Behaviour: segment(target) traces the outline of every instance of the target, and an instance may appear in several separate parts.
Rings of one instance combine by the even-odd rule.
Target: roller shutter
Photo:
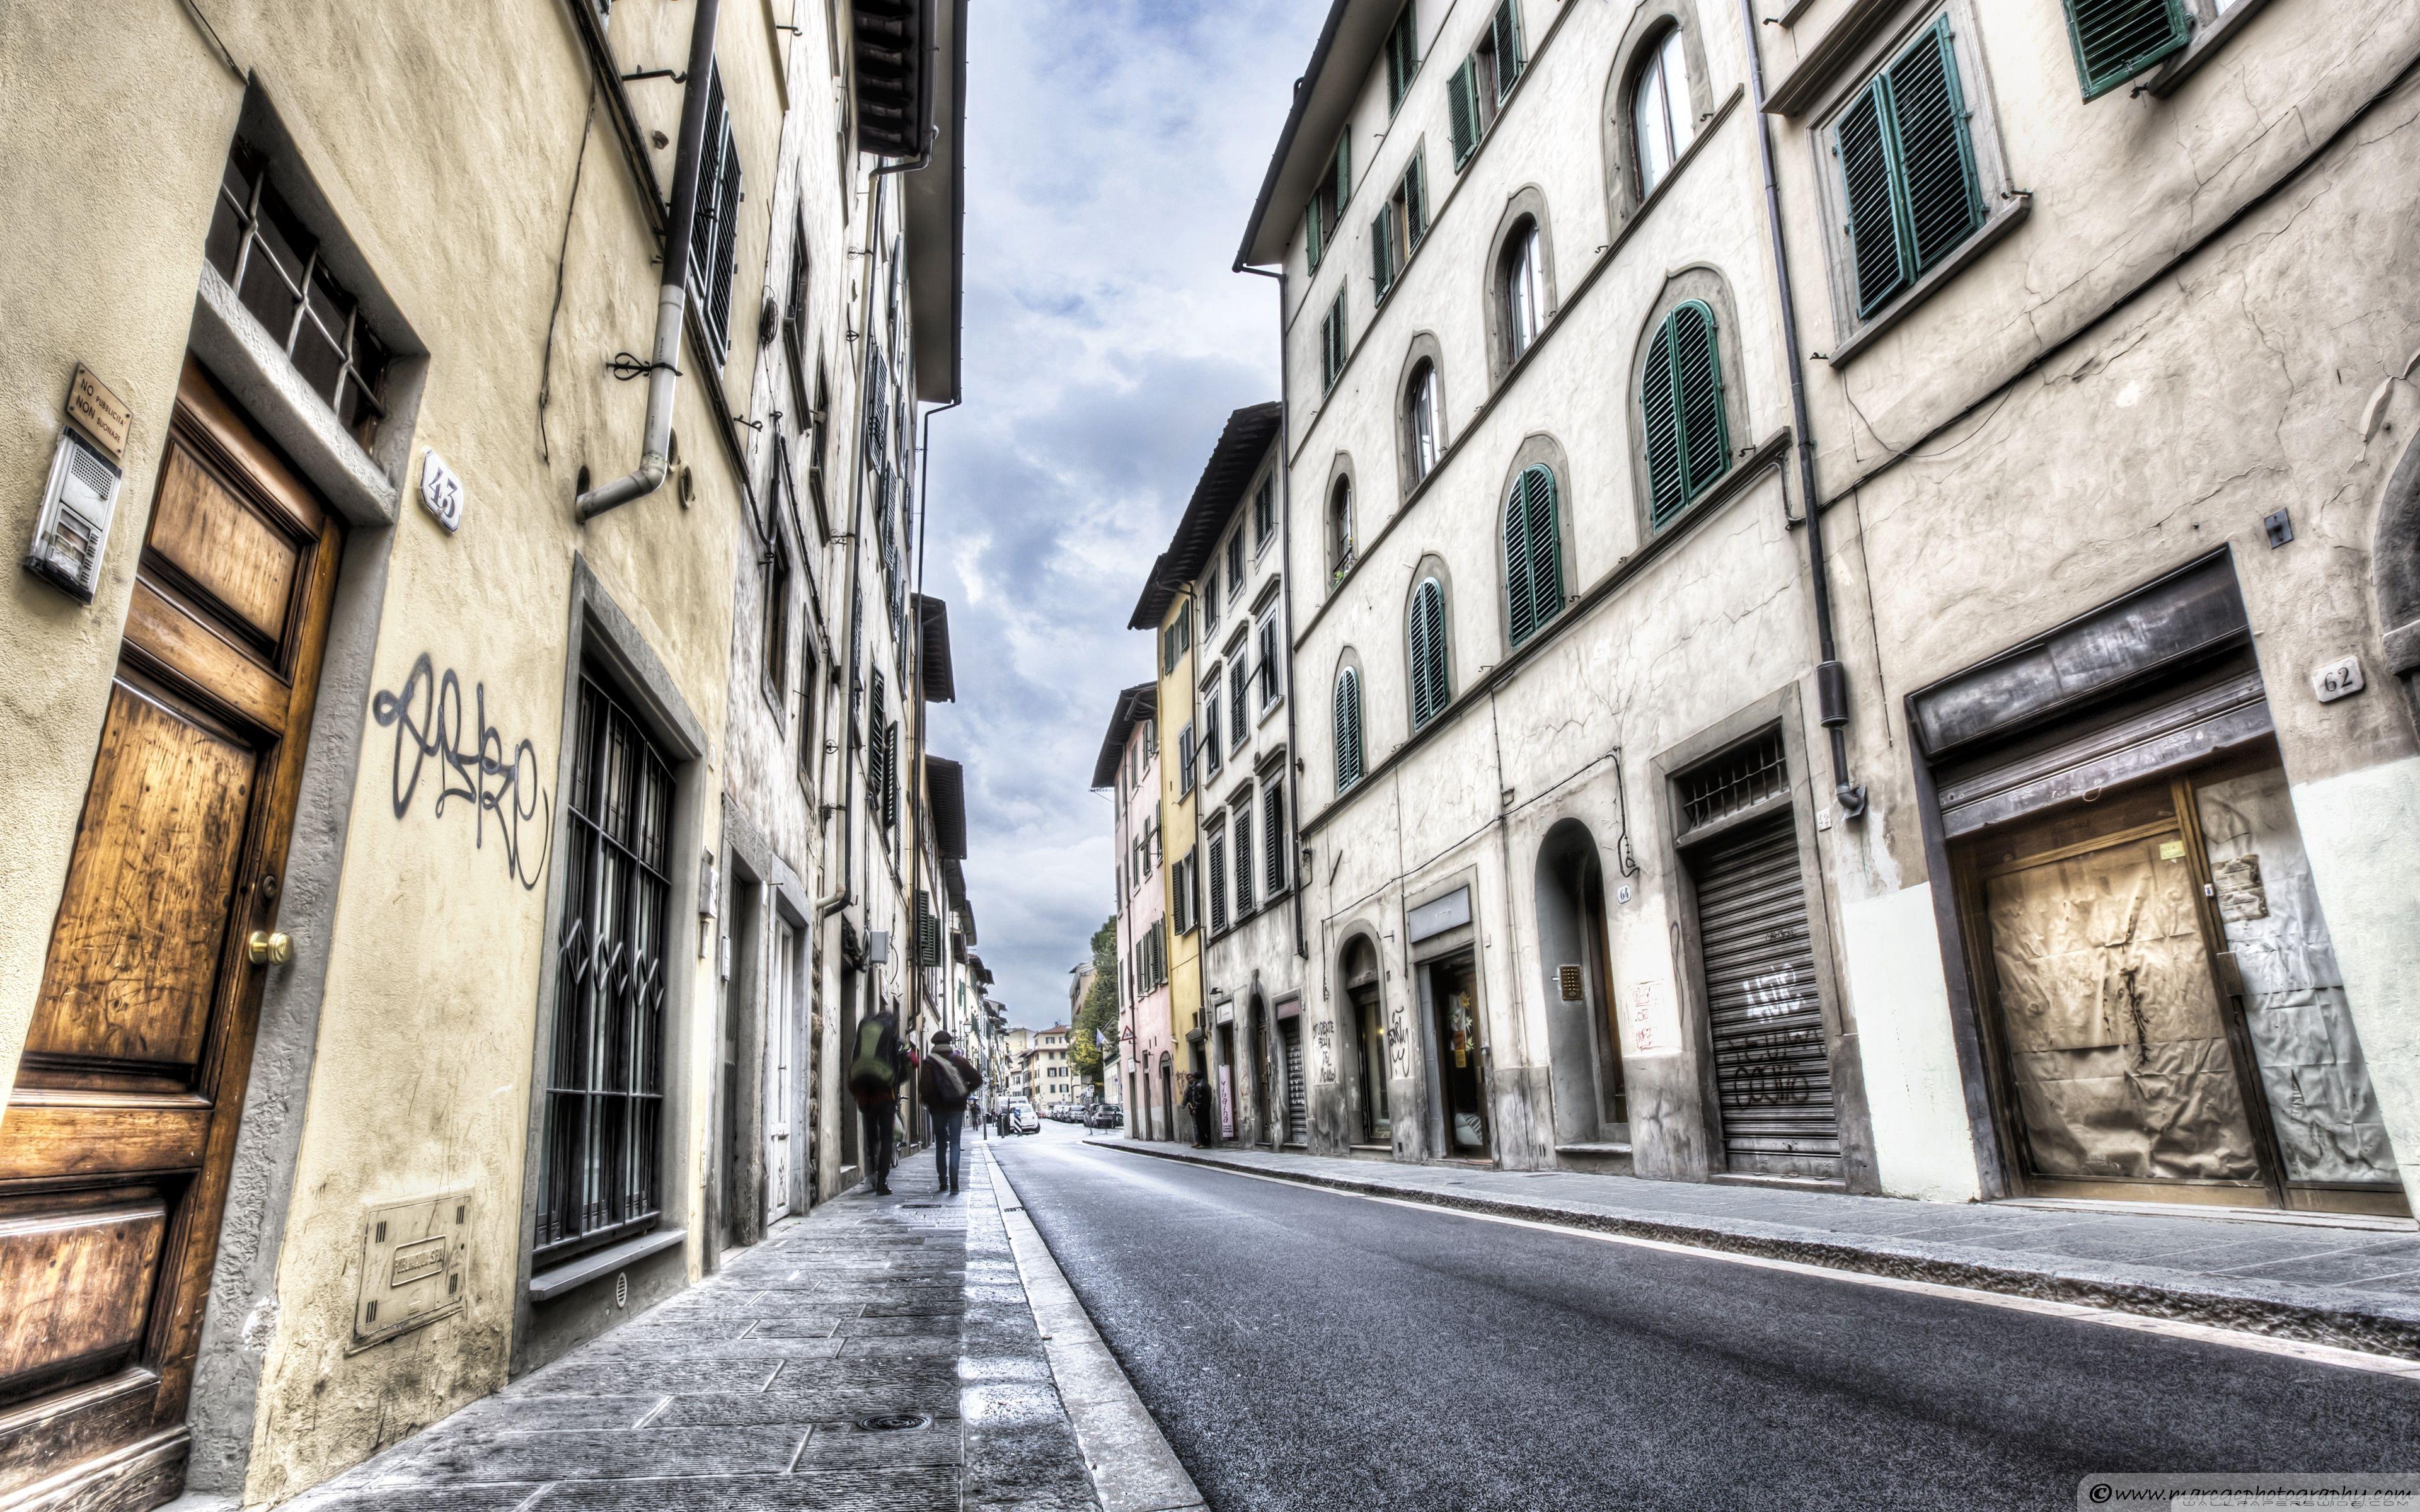
[[[1724,1140],[1731,1172],[1836,1179],[1840,1170],[1838,1129],[1795,832],[1787,811],[1714,842],[1690,861],[1696,885],[1699,930]]]

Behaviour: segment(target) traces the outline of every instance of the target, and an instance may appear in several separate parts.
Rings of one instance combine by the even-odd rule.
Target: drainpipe
[[[1281,598],[1286,665],[1285,711],[1287,744],[1286,781],[1289,803],[1297,836],[1302,815],[1298,777],[1300,761],[1296,724],[1299,689],[1295,679],[1293,599],[1294,575],[1291,569],[1291,416],[1289,371],[1280,353],[1280,444],[1279,471],[1281,541],[1284,550]],[[1295,885],[1290,898],[1296,959],[1309,959],[1304,906],[1305,883],[1304,846],[1295,846]],[[1286,276],[1282,270],[1272,271],[1245,265],[1239,258],[1233,270],[1273,279],[1278,284],[1280,332],[1284,330]]]
[[[934,415],[963,405],[962,397],[928,410],[921,417],[917,493],[915,596],[917,605],[912,650],[917,697],[914,712],[914,746],[921,781],[926,750],[926,702],[922,657],[923,640],[922,608],[924,583],[925,527],[929,505],[925,490],[929,480],[929,424]],[[910,857],[910,891],[911,910],[922,888],[922,862],[927,825],[918,824],[918,842]],[[918,987],[923,988],[921,916],[913,920],[917,930]],[[934,912],[939,934],[939,901],[937,897]],[[929,800],[923,807],[924,817],[930,819]]]
[[[1820,501],[1817,496],[1809,417],[1805,390],[1803,350],[1798,332],[1776,175],[1773,139],[1767,116],[1757,23],[1750,0],[1740,2],[1762,168],[1764,192],[1792,406],[1793,445],[1799,476],[1803,524],[1806,529],[1820,660],[1816,671],[1820,719],[1828,733],[1837,800],[1843,819],[1862,818],[1868,807],[1868,789],[1852,781],[1845,734],[1849,713],[1846,670],[1837,656]]]
[[[576,511],[582,524],[658,489],[666,478],[672,421],[679,377],[677,365],[686,304],[685,274],[690,257],[701,174],[708,86],[714,65],[714,43],[721,0],[698,0],[692,25],[670,215],[662,240],[661,272],[655,342],[648,372],[648,394],[641,460],[633,472],[578,496]]]

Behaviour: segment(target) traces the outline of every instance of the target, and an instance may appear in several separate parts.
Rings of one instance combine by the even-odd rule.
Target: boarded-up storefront
[[[2395,1213],[2405,1209],[2273,736],[2265,692],[2228,558],[2211,556],[2077,622],[1911,698],[1913,721],[1935,769],[1940,822],[1953,862],[1962,943],[2005,1157],[2024,1193]]]

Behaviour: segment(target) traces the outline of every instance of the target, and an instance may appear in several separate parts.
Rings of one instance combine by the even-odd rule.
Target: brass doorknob
[[[290,936],[285,933],[255,931],[247,940],[247,954],[251,963],[256,964],[286,964],[292,961],[293,948]]]

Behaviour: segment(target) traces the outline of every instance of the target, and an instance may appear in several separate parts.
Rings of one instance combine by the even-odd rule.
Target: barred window
[[[566,807],[566,887],[533,1265],[536,1269],[655,1227],[660,1216],[660,1173],[672,768],[624,705],[585,673],[580,686],[575,764]]]

